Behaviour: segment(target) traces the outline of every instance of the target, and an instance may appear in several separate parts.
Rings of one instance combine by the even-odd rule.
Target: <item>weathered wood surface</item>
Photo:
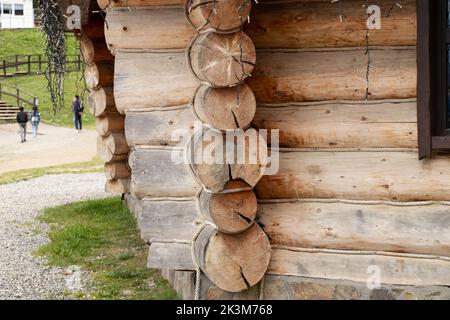
[[[278,275],[288,275],[315,278],[339,280],[347,280],[361,282],[366,282],[371,276],[367,269],[372,266],[378,267],[380,271],[380,281],[384,284],[424,286],[448,286],[450,283],[450,261],[446,261],[430,258],[403,257],[397,257],[384,255],[364,254],[359,253],[353,254],[348,254],[317,252],[316,253],[295,251],[283,249],[275,249],[272,254],[272,258],[269,266],[268,273]]]
[[[199,83],[188,69],[185,53],[142,53],[118,52],[116,55],[114,92],[118,111],[122,113],[126,112],[127,110],[157,107],[180,106],[189,104]]]
[[[363,203],[357,204],[334,202],[326,203],[315,201],[302,201],[287,203],[258,203],[258,210],[259,221],[273,244],[297,247],[373,251],[405,252],[419,254],[450,256],[450,205],[432,205],[425,203],[418,203],[379,204]]]
[[[227,184],[225,193],[214,194],[203,191],[200,195],[199,201],[202,214],[204,215],[207,220],[213,222],[221,232],[232,234],[240,233],[251,227],[256,217],[257,209],[257,200],[254,192],[250,190],[248,185],[238,180],[231,181]]]
[[[97,133],[101,136],[107,136],[113,132],[124,132],[125,116],[121,115],[117,113],[105,113],[100,116],[96,117],[95,121]]]
[[[349,0],[342,2],[344,13],[347,18],[344,22],[340,22],[338,14],[339,4],[333,4],[329,1],[307,1],[287,3],[277,3],[265,4],[263,0],[257,5],[253,6],[250,23],[244,23],[244,29],[253,41],[258,49],[266,48],[319,48],[366,47],[367,17],[366,8],[362,7],[360,0]],[[126,9],[109,11],[107,17],[109,28],[105,30],[107,41],[112,49],[184,49],[195,34],[195,30],[186,20],[184,16],[184,8],[180,7],[142,8],[130,11]],[[381,30],[371,30],[369,37],[369,46],[416,46],[416,6],[413,0],[402,1],[402,8],[395,7],[388,17],[383,16]],[[384,15],[392,8],[392,0],[381,0],[377,2]],[[139,5],[130,1],[130,7]],[[114,7],[119,4],[114,2]]]
[[[106,113],[117,113],[114,97],[113,86],[106,86],[105,87],[101,87],[97,89],[91,90],[88,99],[89,108],[92,115],[96,117],[100,117]]]
[[[125,137],[123,133],[114,133],[106,137],[98,136],[97,141],[97,153],[101,159],[107,163],[112,162],[117,162],[126,160],[128,156],[129,149],[126,143]]]
[[[280,147],[330,148],[417,148],[417,122],[416,101],[402,100],[396,101],[379,101],[369,102],[313,104],[294,104],[278,107],[258,107],[255,118],[251,125],[257,129],[279,129]]]
[[[385,151],[379,150],[379,152],[362,151],[358,152],[294,152],[280,153],[280,170],[276,175],[263,177],[256,187],[257,196],[262,199],[335,198],[365,200],[420,201],[425,200],[450,200],[450,159],[446,157],[437,157],[432,160],[418,161],[416,152]]]
[[[106,0],[97,0],[99,7],[103,9],[112,8],[116,8],[125,7],[123,8],[132,7],[143,7],[149,6],[172,5],[184,5],[185,0],[118,0],[114,1]]]
[[[193,132],[194,116],[190,107],[186,106],[177,108],[169,108],[162,110],[158,110],[142,112],[127,112],[125,123],[125,131],[128,144],[133,147],[141,145],[162,146],[183,146],[186,138],[190,136]],[[186,133],[181,136],[180,133]]]
[[[283,103],[309,101],[342,100],[366,100],[366,78],[368,58],[364,50],[344,50],[342,51],[293,52],[270,52],[258,53],[258,60],[252,77],[248,78],[247,82],[252,88],[258,103]],[[371,100],[414,98],[416,94],[416,49],[381,49],[379,50],[371,50],[371,66],[368,79],[368,91],[367,98]]]
[[[80,51],[83,62],[87,64],[91,64],[95,62],[104,61],[112,61],[114,58],[107,47],[106,43],[104,38],[89,38],[83,35],[80,40]]]
[[[150,244],[147,266],[149,268],[163,269],[182,270],[195,270],[195,269],[191,254],[190,245],[181,243],[174,243],[154,242]]]
[[[245,83],[237,87],[221,88],[213,88],[206,86],[201,86],[196,93],[193,103],[193,110],[197,118],[201,121],[219,130],[246,129],[249,127],[255,115],[256,109],[256,100],[251,89]]]
[[[105,175],[108,180],[124,179],[128,179],[130,177],[131,173],[127,163],[123,161],[121,162],[106,163],[104,169]]]
[[[200,267],[210,280],[220,288],[232,292],[239,292],[247,289],[258,283],[264,275],[267,269],[269,263],[271,252],[269,241],[267,237],[258,225],[255,224],[245,232],[234,235],[230,235],[219,232],[208,225],[201,231],[196,240],[195,245],[195,255]]]
[[[105,191],[109,193],[118,194],[124,194],[129,192],[129,179],[118,179],[116,180],[109,180],[106,182]]]
[[[195,38],[188,51],[188,57],[192,70],[196,77],[210,86],[217,87],[227,87],[234,86],[243,82],[252,73],[256,60],[256,53],[254,45],[251,39],[244,32],[238,32],[230,34],[219,34],[212,32],[207,32],[199,35]]]
[[[299,51],[287,52],[263,52],[258,54],[258,59],[253,76],[247,79],[258,103],[281,103],[335,100],[366,100],[366,92],[367,56],[363,50],[342,50],[344,51],[308,52]],[[132,109],[186,105],[190,102],[199,84],[190,73],[184,53],[142,53],[120,52],[116,55],[115,96],[118,109],[121,112]],[[416,97],[416,53],[414,49],[387,49],[385,50],[372,50],[368,94],[369,100],[396,99],[407,99]]]
[[[114,78],[114,63],[111,61],[100,61],[102,62],[97,62],[86,66],[84,74],[85,78],[86,86],[90,89],[98,89],[99,87],[112,86]]]
[[[171,286],[177,293],[180,298],[184,300],[194,300],[195,290],[195,272],[191,271],[183,271],[163,269],[161,271],[163,277],[168,281]]]
[[[250,14],[252,4],[250,0],[218,0],[213,2],[201,0],[188,0],[186,3],[186,7],[187,17],[197,31],[209,30],[213,30],[216,32],[229,32],[238,31],[242,24],[246,22]]]
[[[147,241],[156,240],[181,240],[190,241],[195,235],[204,219],[198,209],[196,199],[175,199],[173,200],[141,200],[141,209],[138,219],[142,238]]]
[[[183,150],[167,150],[145,149],[137,148],[130,157],[132,171],[131,190],[133,195],[138,198],[149,197],[194,197],[200,192],[201,187],[197,182],[190,170],[189,165],[182,163],[176,164],[172,158],[183,159]]]

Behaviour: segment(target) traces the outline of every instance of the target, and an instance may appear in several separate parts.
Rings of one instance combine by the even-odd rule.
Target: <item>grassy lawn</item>
[[[42,121],[49,124],[68,127],[72,126],[71,99],[76,94],[81,96],[84,89],[84,79],[82,79],[83,73],[81,71],[68,73],[65,80],[64,94],[65,106],[58,112],[54,114],[50,99],[50,95],[46,87],[47,83],[44,75],[20,76],[12,78],[0,78],[1,84],[17,87],[39,98],[39,106],[42,116]],[[33,29],[24,29],[0,30],[0,59],[8,56],[30,54],[44,54],[45,36],[38,28]],[[68,33],[66,38],[67,48],[67,54],[78,54],[77,42],[72,34]],[[95,119],[86,109],[83,125],[87,128],[93,128]],[[13,102],[12,98],[2,96],[2,100]],[[25,70],[27,66],[21,66],[19,70]],[[87,100],[83,103],[87,108]],[[34,70],[37,70],[37,66],[34,66]]]
[[[0,184],[4,184],[16,182],[46,175],[51,174],[57,174],[80,173],[100,172],[103,170],[104,162],[97,157],[92,160],[88,162],[83,162],[64,165],[30,169],[14,171],[5,173],[0,176]]]
[[[81,266],[82,270],[90,272],[93,283],[87,293],[67,294],[66,298],[99,299],[177,299],[176,294],[156,270],[150,270],[146,268],[147,246],[141,239],[134,219],[128,210],[124,206],[119,197],[82,202],[48,209],[41,215],[40,220],[50,225],[50,243],[40,248],[36,254],[48,256],[50,265],[65,267],[73,265]]]

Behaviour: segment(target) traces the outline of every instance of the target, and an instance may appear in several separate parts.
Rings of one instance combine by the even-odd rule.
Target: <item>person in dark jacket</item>
[[[82,129],[82,114],[84,107],[83,109],[82,103],[78,95],[77,95],[73,97],[72,104],[72,111],[74,115],[74,124],[75,128],[79,133]]]
[[[26,132],[28,119],[28,115],[25,111],[24,113],[24,108],[25,107],[21,106],[19,107],[19,111],[16,116],[17,123],[19,124],[19,130],[21,141],[21,143],[26,142]]]

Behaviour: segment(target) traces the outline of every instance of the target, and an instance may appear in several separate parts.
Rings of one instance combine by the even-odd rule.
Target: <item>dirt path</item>
[[[0,125],[0,175],[4,173],[17,170],[52,166],[92,160],[96,154],[96,143],[97,133],[93,130],[84,130],[78,134],[74,129],[52,126],[41,123],[39,127],[39,135],[35,141],[30,134],[27,134],[27,142],[22,144],[19,137],[17,124],[4,124]],[[31,126],[28,125],[27,131],[31,133]]]

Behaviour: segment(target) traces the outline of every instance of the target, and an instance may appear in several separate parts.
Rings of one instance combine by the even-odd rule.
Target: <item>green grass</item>
[[[82,75],[82,71],[78,72],[71,72],[66,75],[64,90],[64,96],[65,104],[63,108],[55,114],[50,100],[50,95],[46,87],[47,83],[45,75],[19,76],[12,78],[0,79],[1,84],[17,87],[39,98],[39,108],[41,112],[43,122],[54,125],[69,127],[73,126],[73,116],[71,110],[71,100],[73,96],[77,94],[81,96],[84,89],[84,79],[81,79]],[[24,29],[0,30],[0,58],[20,54],[44,54],[45,36],[38,28],[34,29]],[[78,54],[77,42],[72,34],[68,33],[66,40],[67,46],[67,54]],[[94,128],[95,118],[86,110],[84,114],[84,126],[87,128]],[[3,96],[1,99],[14,103],[14,98]],[[18,70],[25,70],[25,66],[21,66]],[[87,101],[84,101],[84,105],[87,106]],[[35,65],[33,70],[37,70]]]
[[[49,235],[51,242],[38,250],[36,254],[48,256],[49,265],[64,267],[78,265],[84,270],[90,272],[93,281],[91,289],[84,293],[72,294],[67,293],[66,298],[97,299],[177,299],[176,294],[156,270],[150,270],[146,268],[147,246],[141,239],[134,219],[128,210],[124,207],[120,198],[115,197],[107,199],[88,201],[47,209],[40,217],[41,221],[50,225]]]
[[[103,169],[104,162],[97,157],[92,160],[88,162],[83,162],[64,165],[29,169],[13,171],[5,173],[0,176],[0,184],[6,184],[20,181],[42,176],[52,174],[86,173],[95,172],[101,172]]]

